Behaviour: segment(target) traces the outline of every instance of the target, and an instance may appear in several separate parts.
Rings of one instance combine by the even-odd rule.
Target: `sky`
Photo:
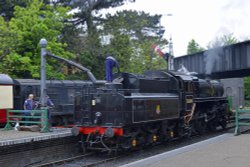
[[[174,56],[181,56],[186,54],[188,42],[193,39],[201,46],[205,48],[209,42],[213,40],[217,37],[232,33],[239,41],[243,41],[250,38],[250,20],[248,20],[250,17],[250,0],[136,0],[136,3],[128,3],[128,2],[124,5],[115,9],[115,11],[125,9],[129,10],[130,9],[139,11],[143,11],[147,12],[151,14],[159,14],[163,15],[161,21],[161,25],[165,27],[165,32],[164,36],[167,40],[171,36],[172,36],[174,51]],[[172,14],[172,17],[167,15]]]

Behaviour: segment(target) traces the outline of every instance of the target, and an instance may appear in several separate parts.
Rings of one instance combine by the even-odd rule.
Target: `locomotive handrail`
[[[240,130],[240,126],[250,126],[250,109],[247,109],[237,108],[235,114],[235,131],[234,135],[239,135],[241,133]]]
[[[40,110],[7,110],[7,122],[4,128],[4,130],[12,130],[13,128],[11,125],[11,123],[18,123],[16,122],[27,124],[35,124],[42,125],[42,130],[41,128],[40,132],[43,133],[49,132],[48,112],[48,110],[47,109],[44,109]],[[26,121],[20,120],[18,121],[14,119],[21,119],[25,118],[34,119],[34,118],[39,119],[39,121],[29,120],[30,121],[24,120]],[[25,113],[30,113],[30,116],[24,115],[22,114]],[[41,114],[38,116],[34,114],[36,114]]]

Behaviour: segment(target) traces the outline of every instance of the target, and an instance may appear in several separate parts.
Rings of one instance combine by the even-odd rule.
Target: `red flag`
[[[153,44],[151,46],[157,54],[158,54],[163,57],[164,55],[164,53],[162,51],[157,45]]]

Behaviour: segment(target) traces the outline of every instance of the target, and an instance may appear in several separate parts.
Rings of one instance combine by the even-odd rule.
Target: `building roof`
[[[12,85],[13,83],[13,82],[12,78],[5,74],[0,74],[0,85]]]

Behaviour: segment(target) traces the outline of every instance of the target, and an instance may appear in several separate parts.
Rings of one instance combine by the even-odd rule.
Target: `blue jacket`
[[[34,100],[27,99],[26,101],[25,99],[24,105],[24,109],[29,110],[33,110],[35,106],[35,104]]]

